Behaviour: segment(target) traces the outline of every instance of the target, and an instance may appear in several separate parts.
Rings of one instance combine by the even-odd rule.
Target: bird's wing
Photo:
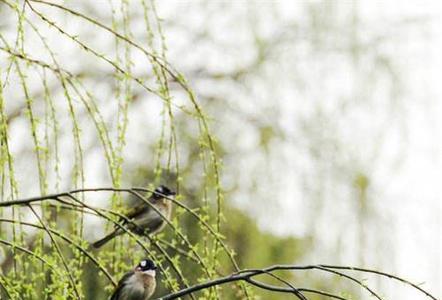
[[[150,206],[146,203],[145,204],[144,202],[129,210],[127,214],[125,214],[126,218],[131,219],[135,218],[139,215],[146,212],[147,211],[151,210]]]
[[[145,203],[142,203],[130,209],[127,214],[124,214],[124,217],[120,217],[119,220],[120,223],[125,224],[130,223],[130,220],[132,220],[137,217],[137,216],[146,212],[147,211],[151,210],[150,206],[149,205]],[[113,227],[118,227],[115,223],[115,226]]]
[[[137,216],[133,221],[129,228],[139,234],[152,233],[156,232],[159,228],[160,229],[164,222],[162,217],[154,210],[149,210],[149,211],[141,215],[137,215]]]
[[[111,300],[119,300],[123,289],[127,283],[127,281],[133,274],[134,276],[134,271],[130,271],[132,272],[129,272],[124,275],[123,276],[118,283],[116,288],[110,299]]]

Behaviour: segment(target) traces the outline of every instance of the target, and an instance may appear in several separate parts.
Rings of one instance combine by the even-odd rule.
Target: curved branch
[[[176,299],[180,297],[184,296],[190,293],[216,286],[231,282],[238,281],[244,281],[247,277],[247,275],[230,275],[228,276],[222,277],[214,280],[208,281],[204,283],[198,284],[188,288],[180,290],[180,291],[166,295],[157,299],[161,300],[165,300]]]
[[[378,275],[399,281],[414,288],[418,290],[424,294],[428,297],[434,300],[438,300],[437,298],[417,285],[409,281],[394,275],[379,271],[375,270],[356,267],[343,266],[327,265],[323,265],[322,263],[321,267],[329,269],[337,269],[355,271],[367,273],[370,273]]]
[[[5,240],[1,239],[0,240],[0,244],[3,244],[8,246],[14,249],[20,250],[20,251],[32,256],[39,260],[47,266],[55,273],[62,278],[64,277],[64,273],[63,275],[59,270],[40,255],[32,251],[20,246]]]
[[[19,224],[36,228],[41,230],[47,233],[49,231],[53,234],[57,236],[66,242],[74,246],[75,247],[92,261],[99,270],[103,272],[103,273],[112,283],[115,287],[118,284],[115,280],[103,266],[84,248],[80,245],[65,235],[59,232],[58,231],[48,227],[45,229],[43,226],[27,222],[16,220],[10,219],[0,218],[0,222],[16,223]]]
[[[42,219],[31,205],[27,205],[30,209],[39,222],[43,228],[43,229],[48,235],[51,241],[51,243],[54,247],[65,269],[69,279],[72,287],[78,299],[81,299],[79,290],[75,282],[75,280],[72,274],[69,269],[69,267],[64,256],[60,247],[54,238],[51,232],[43,221]]]
[[[369,290],[372,294],[374,296],[381,300],[383,299],[354,277],[330,269],[340,269],[356,271],[367,273],[371,273],[387,277],[398,280],[403,283],[410,285],[423,293],[427,296],[434,300],[437,300],[436,297],[414,284],[397,276],[386,273],[362,268],[343,266],[317,265],[295,266],[297,265],[276,265],[261,269],[245,269],[230,275],[195,285],[189,288],[157,298],[163,300],[175,299],[183,296],[189,293],[198,291],[215,286],[237,281],[245,281],[253,285],[264,289],[287,293],[293,293],[293,288],[288,288],[278,287],[262,283],[252,279],[252,277],[263,274],[268,274],[274,271],[281,270],[310,270],[314,269],[332,273],[339,276],[342,276],[357,283],[364,288]],[[303,288],[297,288],[296,290],[300,292],[304,292],[315,293],[336,299],[347,300],[339,296],[318,290]],[[296,294],[294,295],[300,299],[305,299]],[[285,280],[284,283],[288,283]]]
[[[265,274],[288,286],[290,288],[286,288],[286,292],[291,293],[292,293],[302,300],[308,300],[298,289],[289,282],[274,274],[270,272],[259,269],[255,269],[256,272],[260,274]],[[266,287],[271,286],[255,280],[248,278],[250,279],[246,280],[248,282],[254,285],[265,289]]]
[[[289,293],[291,290],[288,288],[281,287],[263,283],[250,278],[247,282],[253,283],[255,286],[260,287],[267,290],[272,291],[285,293]],[[339,300],[351,300],[331,293],[319,290],[316,290],[308,288],[298,288],[296,289],[300,292],[316,294]]]

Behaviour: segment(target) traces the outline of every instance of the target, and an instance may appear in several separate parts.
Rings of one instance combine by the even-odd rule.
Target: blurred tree
[[[363,2],[340,3],[335,1],[296,2],[251,2],[159,1],[156,6],[152,1],[131,2],[127,1],[50,3],[1,0],[0,8],[0,202],[87,186],[155,186],[163,182],[180,191],[182,202],[193,209],[225,238],[241,267],[253,267],[273,263],[290,263],[304,261],[332,261],[376,266],[391,265],[395,258],[391,212],[385,211],[385,191],[407,153],[409,113],[412,109],[407,87],[415,84],[404,71],[404,43],[422,38],[423,18],[402,19],[374,18],[365,12]],[[75,282],[66,276],[69,269],[75,276],[80,292],[93,299],[110,293],[111,287],[107,278],[72,245],[61,244],[59,253],[42,230],[38,234],[25,226],[1,222],[0,237],[14,245],[2,245],[6,257],[2,262],[3,276],[0,282],[13,295],[29,295],[36,288],[43,293],[74,293]],[[233,271],[232,265],[211,236],[186,211],[176,209],[175,230],[169,229],[152,243],[145,243],[166,269],[160,292],[186,285],[178,273],[183,272],[190,283]],[[79,243],[91,240],[112,226],[111,222],[57,207],[42,206],[40,214],[30,212],[28,208],[3,209],[1,217],[40,223],[38,216]],[[132,238],[122,237],[94,256],[117,279],[143,254]],[[119,195],[86,194],[79,197],[89,205],[120,211],[128,199]],[[359,291],[340,283],[307,274],[302,278],[285,273],[285,277],[323,289],[342,289],[359,296]],[[16,247],[21,245],[43,257],[48,263],[19,253]],[[188,251],[194,245],[202,258],[199,262]],[[256,295],[266,298],[285,296],[256,291]],[[190,243],[182,245],[177,233],[182,233]],[[233,289],[223,289],[222,295],[232,298]],[[69,258],[67,268],[63,263],[63,257]],[[389,249],[378,256],[379,248]],[[35,277],[26,276],[31,270]]]

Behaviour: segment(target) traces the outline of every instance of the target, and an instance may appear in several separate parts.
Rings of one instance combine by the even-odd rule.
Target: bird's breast
[[[145,291],[144,281],[137,275],[139,274],[134,274],[133,276],[129,277],[125,283],[125,285],[122,290],[120,295],[119,300],[129,300],[146,299],[142,297],[144,297]]]

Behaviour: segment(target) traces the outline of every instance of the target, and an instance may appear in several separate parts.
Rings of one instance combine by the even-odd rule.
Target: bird
[[[120,222],[129,230],[139,235],[152,235],[158,233],[165,227],[166,223],[164,218],[148,204],[143,201],[141,203],[130,210]],[[172,208],[171,200],[165,198],[175,197],[173,196],[177,194],[164,185],[163,185],[156,188],[148,200],[167,220],[171,220]],[[114,230],[103,238],[91,244],[93,248],[99,248],[115,237],[127,232],[118,225]]]
[[[135,269],[125,274],[120,280],[115,290],[110,299],[111,300],[145,300],[150,299],[155,290],[156,286],[156,272],[157,268],[155,264],[152,260],[148,259],[143,259],[135,268]]]

